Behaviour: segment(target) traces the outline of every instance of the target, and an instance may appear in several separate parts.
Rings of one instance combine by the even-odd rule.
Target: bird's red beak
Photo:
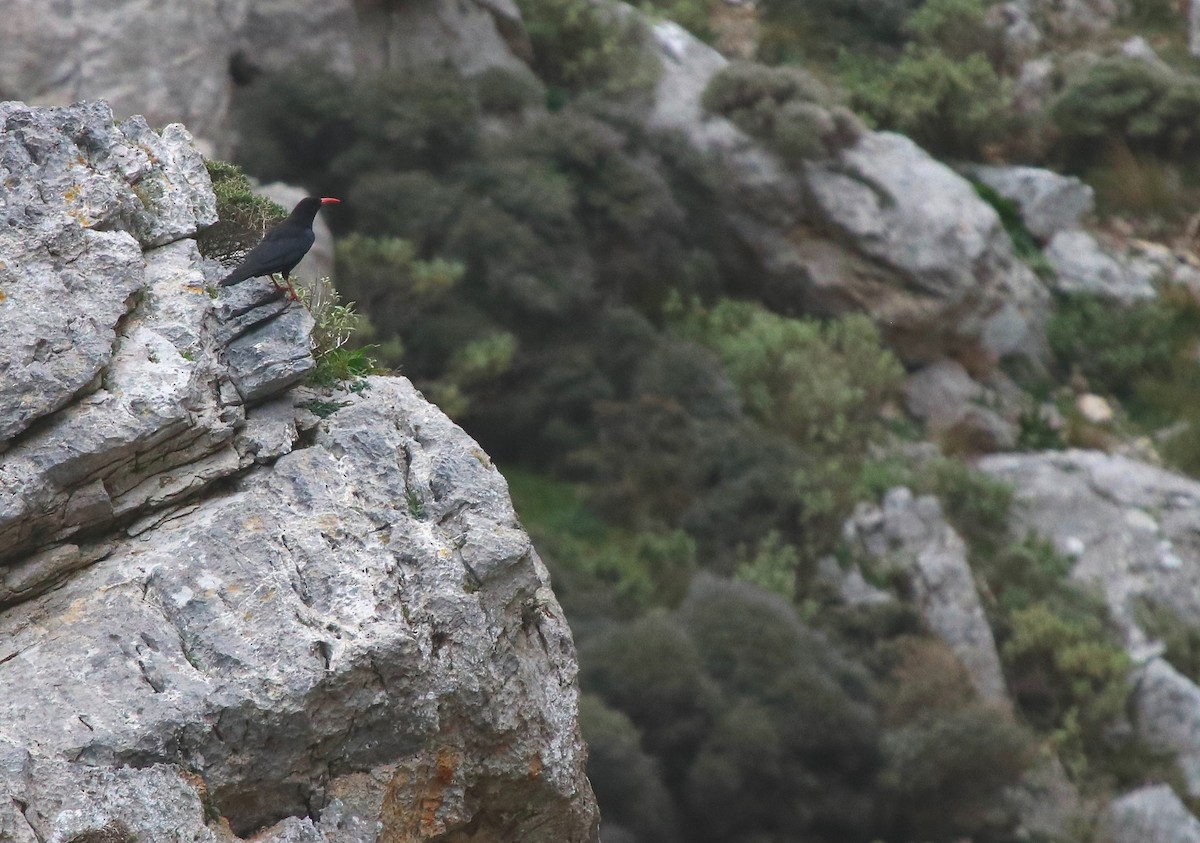
[[[321,205],[334,204],[339,204],[340,200],[336,198],[328,197],[321,197]]]

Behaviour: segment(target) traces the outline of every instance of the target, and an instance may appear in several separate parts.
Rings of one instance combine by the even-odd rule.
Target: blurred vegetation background
[[[337,286],[364,318],[354,341],[377,366],[402,372],[476,438],[501,467],[577,637],[582,668],[582,719],[607,843],[1023,840],[1005,791],[1053,754],[1086,795],[1176,773],[1121,729],[1130,666],[1101,601],[1070,583],[1068,562],[1035,536],[1015,542],[1006,532],[1010,490],[974,472],[960,454],[932,455],[897,401],[906,371],[865,316],[828,320],[770,309],[759,280],[729,258],[711,211],[722,177],[720,166],[631,117],[630,108],[658,79],[641,19],[576,0],[519,0],[536,55],[531,70],[492,69],[468,79],[444,69],[385,71],[351,80],[308,72],[265,76],[238,92],[239,164],[262,180],[284,180],[345,201],[329,218],[337,236]],[[1081,58],[1040,108],[1015,101],[1017,65],[989,20],[986,0],[761,0],[754,56],[732,63],[711,81],[703,103],[795,164],[826,155],[824,118],[902,132],[945,160],[1028,162],[1082,176],[1097,189],[1100,212],[1149,235],[1179,232],[1200,188],[1200,66],[1186,54],[1176,6],[1168,0],[1132,0],[1118,26],[1153,38],[1170,67],[1121,56]],[[1048,329],[1055,361],[1049,371],[1018,374],[1022,388],[1051,402],[1074,376],[1115,401],[1130,437],[1200,416],[1194,354],[1200,323],[1191,297],[1166,295],[1125,308],[1082,295],[1059,298]],[[951,651],[925,628],[899,578],[855,558],[841,527],[856,507],[898,484],[935,495],[968,544],[1015,708],[982,701]],[[641,8],[716,41],[722,0],[645,0]],[[864,576],[899,600],[848,606],[819,574],[822,565],[864,565]],[[1066,425],[1022,424],[1022,447],[1091,445],[1104,435],[1064,406]],[[1192,425],[1162,445],[1168,462],[1200,473],[1200,441]],[[1041,252],[1003,202],[991,195],[1023,258],[1041,271]],[[1181,664],[1193,662],[1199,636],[1177,624],[1169,631]]]

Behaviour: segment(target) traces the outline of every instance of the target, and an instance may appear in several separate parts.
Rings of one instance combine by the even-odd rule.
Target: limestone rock
[[[911,362],[926,362],[957,352],[985,360],[1016,353],[1039,359],[1045,352],[1042,324],[1049,294],[1030,270],[1013,256],[1011,243],[994,211],[976,195],[970,184],[901,135],[867,132],[831,161],[815,162],[797,171],[724,119],[704,112],[700,100],[710,78],[728,62],[718,53],[670,21],[653,26],[654,41],[663,68],[647,121],[652,128],[677,133],[695,149],[720,161],[728,180],[719,210],[726,230],[737,244],[736,255],[751,255],[755,265],[752,275],[763,279],[763,297],[784,309],[835,316],[850,312],[866,312],[880,325],[899,354]]]
[[[1030,167],[979,166],[969,169],[970,175],[1017,205],[1025,225],[1033,236],[1044,242],[1059,232],[1079,228],[1079,217],[1093,212],[1095,205],[1094,190],[1077,178],[1061,175],[1045,169]]]
[[[1013,535],[1022,537],[1032,530],[1052,541],[1059,550],[1076,560],[1072,576],[1100,590],[1133,658],[1144,665],[1134,679],[1134,725],[1149,742],[1177,756],[1191,795],[1200,795],[1200,689],[1160,658],[1163,645],[1150,639],[1137,622],[1136,608],[1141,598],[1194,624],[1200,616],[1200,549],[1194,528],[1200,517],[1200,483],[1122,456],[1086,451],[1070,451],[1033,454],[994,455],[979,461],[980,469],[1015,486]]]
[[[1045,257],[1055,271],[1055,286],[1061,291],[1071,293],[1088,293],[1126,303],[1155,296],[1152,278],[1133,269],[1104,250],[1094,236],[1081,230],[1060,231],[1051,240],[1045,250]]]
[[[14,0],[5,6],[5,50],[0,59],[0,98],[17,98],[44,105],[63,105],[77,100],[105,98],[119,115],[143,114],[152,126],[181,121],[222,154],[232,145],[228,116],[232,90],[258,72],[288,67],[303,59],[340,74],[425,63],[448,63],[468,74],[496,65],[516,66],[529,52],[528,38],[513,0],[422,0],[400,4],[352,0],[124,0],[49,11],[41,0]]]
[[[1195,798],[1200,796],[1200,688],[1177,671],[1161,657],[1149,661],[1136,675],[1135,720],[1139,733],[1150,745],[1171,752],[1175,755],[1188,788],[1188,797]]]
[[[160,246],[192,235],[216,220],[215,201],[204,165],[183,127],[169,127],[160,138],[138,117],[116,126],[111,112],[102,102],[59,109],[32,109],[11,102],[0,106],[0,177],[6,186],[0,197],[0,332],[6,339],[0,346],[0,445],[81,393],[95,389],[97,378],[111,362],[119,326],[146,288],[141,247]]]
[[[993,636],[975,588],[964,542],[945,521],[936,498],[927,495],[916,499],[908,489],[896,488],[886,494],[880,507],[861,505],[847,526],[845,535],[876,564],[898,567],[908,578],[913,590],[913,597],[931,631],[943,639],[967,669],[981,697],[991,701],[1007,701],[1007,693]]]
[[[1194,526],[1200,519],[1200,483],[1127,457],[1090,451],[1070,450],[1044,453],[992,455],[980,460],[980,469],[1015,486],[1014,535],[1023,536],[1031,529],[1053,541],[1060,551],[1076,559],[1074,577],[1102,588],[1115,618],[1126,632],[1127,646],[1136,654],[1144,651],[1147,643],[1133,618],[1133,602],[1143,595],[1187,618],[1200,618],[1200,545],[1196,544]]]
[[[118,125],[102,104],[43,109],[0,105],[6,195],[0,258],[6,268],[2,312],[6,328],[39,320],[50,350],[38,360],[6,359],[5,386],[39,364],[43,398],[17,405],[4,422],[21,430],[0,455],[0,794],[0,841],[155,840],[357,843],[455,838],[595,843],[597,819],[576,719],[577,671],[573,642],[540,560],[515,517],[504,480],[478,446],[403,379],[373,378],[336,397],[291,387],[311,370],[310,315],[263,280],[217,289],[222,268],[201,258],[193,238],[215,207],[207,176],[182,128],[152,135],[139,117]],[[74,342],[102,350],[82,376]],[[135,190],[147,182],[163,186],[144,200]],[[84,186],[76,196],[63,189],[69,178]]]
[[[1168,784],[1145,786],[1122,796],[1109,805],[1096,837],[1097,843],[1147,843],[1152,840],[1158,843],[1200,843],[1200,823],[1173,792]]]
[[[906,408],[913,417],[924,422],[932,434],[954,449],[976,453],[1012,449],[1016,444],[1017,428],[988,404],[994,402],[989,390],[972,379],[961,364],[952,360],[940,360],[925,367],[907,378],[904,389]]]
[[[222,839],[205,827],[205,813],[220,814],[240,836],[279,822],[259,840],[345,841],[340,828],[382,822],[381,839],[424,840],[469,824],[490,840],[594,841],[594,805],[582,771],[584,756],[574,719],[577,669],[569,632],[547,583],[547,573],[516,521],[502,477],[467,436],[402,379],[375,379],[316,429],[312,443],[241,476],[229,491],[118,544],[108,556],[54,591],[0,614],[0,745],[23,748],[0,766],[0,785],[15,796],[42,839],[59,839],[119,821],[144,839],[178,839],[157,835],[165,799],[174,821],[198,839]],[[71,803],[70,795],[85,780],[99,797],[89,807]]]
[[[808,186],[816,215],[848,249],[868,262],[858,270],[831,266],[815,277],[814,300],[855,300],[885,328],[899,352],[912,361],[931,360],[954,348],[973,348],[995,357],[1019,353],[1036,358],[1043,356],[1042,321],[1048,300],[1047,292],[1030,270],[1013,255],[1011,243],[994,210],[981,200],[967,181],[931,157],[904,136],[874,132],[863,137],[832,164],[811,164],[808,169]]]

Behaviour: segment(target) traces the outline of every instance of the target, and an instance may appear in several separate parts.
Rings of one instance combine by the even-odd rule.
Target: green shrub
[[[974,54],[982,54],[995,59],[1002,53],[1002,45],[995,28],[988,25],[984,0],[926,0],[905,21],[905,30],[919,44],[939,49],[955,60],[965,60]]]
[[[1175,341],[1174,316],[1169,305],[1158,298],[1124,306],[1091,295],[1075,294],[1062,297],[1047,324],[1047,338],[1063,369],[1075,367],[1088,378],[1091,390],[1112,394],[1123,399],[1131,397],[1140,379],[1166,374],[1172,361]]]
[[[750,583],[789,600],[795,599],[797,591],[797,572],[801,565],[800,553],[795,547],[785,542],[777,531],[771,531],[757,546],[753,556],[740,564],[735,573],[737,579]]]
[[[1033,758],[1033,743],[1028,732],[1022,728],[1002,709],[978,703],[946,711],[924,713],[906,724],[887,733],[883,742],[887,763],[881,780],[888,793],[891,818],[897,839],[928,840],[972,839],[984,832],[995,832],[996,816],[1005,790],[1017,784]],[[1016,818],[1006,818],[1010,834]]]
[[[1013,490],[1011,486],[974,469],[959,460],[945,459],[936,462],[929,467],[927,475],[921,479],[921,486],[934,492],[938,497],[948,520],[976,553],[987,554],[993,552],[1004,543],[1013,501]]]
[[[668,784],[678,782],[705,738],[724,703],[719,689],[707,673],[695,644],[682,627],[667,615],[655,612],[630,623],[618,626],[588,642],[580,653],[584,687],[604,699],[609,706],[626,714],[642,734],[642,744],[648,752],[660,759]]]
[[[377,369],[370,348],[362,346],[358,341],[362,320],[355,310],[355,302],[343,303],[340,294],[325,276],[311,286],[305,285],[297,289],[299,297],[314,319],[312,338],[315,367],[309,381],[320,386],[331,386],[375,373]]]
[[[795,67],[772,67],[750,62],[732,62],[713,75],[704,92],[702,103],[706,110],[726,117],[745,132],[765,142],[784,157],[798,159],[822,157],[856,140],[862,130],[855,118],[843,109],[832,107],[832,96],[828,89],[809,74]]]
[[[832,59],[836,55],[837,45],[846,45],[857,53],[882,52],[899,47],[905,39],[905,21],[922,0],[764,0],[760,7],[764,30],[759,54],[772,62],[812,57],[822,60]]]
[[[527,67],[521,65],[514,68],[497,66],[486,69],[472,78],[481,110],[486,113],[505,115],[518,114],[527,109],[543,106],[546,96],[545,86]]]
[[[999,76],[985,55],[975,52],[960,61],[937,47],[909,45],[895,64],[859,57],[844,50],[839,57],[839,77],[850,93],[850,105],[880,128],[902,132],[933,153],[946,156],[978,159],[986,145],[1008,137],[1012,130],[1012,95],[1009,84]]]
[[[205,164],[212,182],[217,202],[218,222],[203,231],[196,240],[202,256],[228,262],[237,258],[257,244],[269,229],[286,217],[288,212],[272,200],[254,194],[249,179],[238,166],[226,162],[206,160]]]
[[[628,831],[638,840],[671,842],[678,839],[675,807],[670,794],[665,787],[655,761],[641,749],[639,732],[627,716],[608,707],[596,696],[586,693],[581,695],[579,703],[580,728],[588,747],[587,775],[599,803],[604,806],[605,835],[613,833],[614,825]]]
[[[741,395],[747,414],[772,430],[784,434],[801,447],[803,456],[791,481],[802,501],[801,548],[809,561],[830,548],[855,498],[856,481],[870,443],[883,437],[878,409],[897,389],[903,371],[897,359],[883,347],[878,330],[866,317],[852,315],[830,323],[781,317],[752,302],[723,300],[710,309],[672,305],[671,316],[677,333],[715,350]]]
[[[1090,773],[1088,760],[1113,752],[1113,726],[1122,721],[1130,688],[1127,679],[1131,664],[1127,654],[1097,615],[1069,616],[1058,613],[1043,601],[1011,613],[1012,634],[999,648],[1009,686],[1023,715],[1036,728],[1053,733],[1063,762],[1079,777]]]
[[[534,56],[533,69],[550,90],[572,95],[588,92],[615,94],[650,88],[657,80],[660,68],[649,46],[649,33],[636,15],[623,14],[617,6],[574,0],[519,0],[518,4],[533,47]]]
[[[1193,154],[1200,146],[1200,78],[1178,74],[1138,59],[1112,58],[1095,63],[1085,75],[1069,86],[1051,108],[1050,114],[1059,134],[1059,141],[1063,156],[1075,167],[1095,160],[1110,149],[1114,142],[1123,142],[1135,151],[1151,152],[1174,159]]]

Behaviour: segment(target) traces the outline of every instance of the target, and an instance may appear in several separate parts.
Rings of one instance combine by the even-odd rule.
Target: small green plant
[[[1020,709],[1031,725],[1052,732],[1064,764],[1077,776],[1097,773],[1094,762],[1113,751],[1111,728],[1124,717],[1129,688],[1127,678],[1132,663],[1110,629],[1096,615],[1072,616],[1060,614],[1042,601],[1012,612],[1012,635],[1001,647],[1001,656],[1010,688]]]
[[[330,401],[316,399],[301,403],[297,406],[307,410],[322,419],[329,417],[339,410],[348,405],[348,402]]]
[[[796,579],[801,560],[799,551],[793,546],[785,542],[779,533],[772,531],[760,542],[752,557],[742,562],[735,573],[736,578],[756,585],[790,600],[796,597]]]
[[[238,165],[219,161],[205,161],[217,201],[218,222],[201,233],[196,240],[202,256],[230,262],[258,243],[269,229],[287,216],[287,211],[272,200],[254,194],[248,178]]]
[[[1043,279],[1051,277],[1053,270],[1035,239],[1026,226],[1016,204],[1001,195],[991,187],[979,181],[972,181],[976,193],[996,211],[1013,244],[1016,255],[1023,260]]]
[[[421,519],[425,517],[425,507],[424,500],[420,493],[415,489],[409,488],[406,492],[406,501],[409,514],[414,518]]]
[[[1131,397],[1139,380],[1166,374],[1172,361],[1175,343],[1174,315],[1169,305],[1158,298],[1125,306],[1087,294],[1073,294],[1061,297],[1047,325],[1047,335],[1051,348],[1065,370],[1075,366],[1088,378],[1090,389],[1125,399]]]
[[[993,552],[1004,544],[1013,500],[1013,490],[1011,486],[974,469],[958,459],[942,459],[930,465],[918,485],[924,491],[932,491],[938,496],[948,520],[970,545],[973,551],[986,554]]]
[[[366,377],[376,371],[375,361],[370,355],[370,347],[352,347],[350,344],[360,323],[359,316],[354,312],[354,302],[343,304],[338,293],[328,278],[324,277],[311,286],[303,286],[298,291],[301,301],[309,310],[315,322],[312,337],[315,367],[309,381],[320,386],[330,386],[357,378]]]
[[[1122,57],[1103,60],[1092,65],[1084,76],[1069,86],[1051,108],[1051,117],[1058,131],[1060,151],[1069,163],[1077,167],[1093,162],[1108,152],[1115,142],[1125,143],[1133,152],[1148,152],[1177,161],[1194,153],[1200,146],[1200,77],[1181,74],[1139,59]]]

